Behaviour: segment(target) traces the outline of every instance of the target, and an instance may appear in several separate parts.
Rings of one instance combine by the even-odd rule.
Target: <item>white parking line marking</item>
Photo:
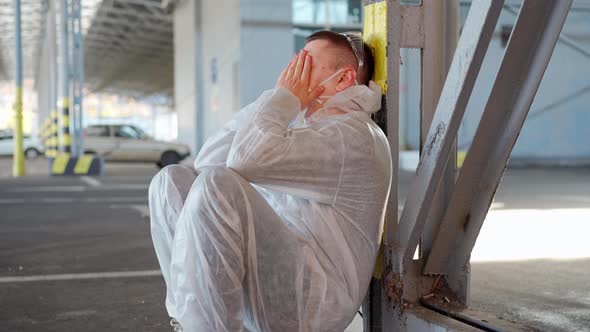
[[[101,186],[102,183],[98,180],[94,178],[87,176],[83,176],[79,179],[88,185],[92,187],[96,187]]]
[[[33,187],[15,188],[9,189],[3,192],[12,192],[16,193],[21,192],[83,192],[86,188],[83,186],[40,186],[38,187]]]
[[[83,203],[143,203],[147,202],[147,197],[128,197],[95,197],[85,198],[55,197],[51,198],[31,199],[0,199],[0,205],[21,204],[60,204]]]
[[[136,190],[134,189],[141,190],[148,190],[150,185],[146,184],[106,184],[99,188],[102,189],[106,190],[111,189],[123,189]]]
[[[137,277],[145,277],[160,276],[162,275],[160,270],[146,270],[142,271],[134,271],[112,272],[82,273],[64,274],[42,275],[24,276],[4,277],[0,277],[0,283],[21,283],[26,282],[49,281],[60,281],[77,280],[100,279],[128,278]]]
[[[149,209],[148,205],[142,204],[143,205],[137,204],[113,204],[109,206],[111,209],[122,208],[130,208],[140,213],[141,217],[143,218],[147,218],[150,216]]]
[[[21,204],[25,203],[25,200],[23,199],[0,199],[0,204]]]
[[[147,198],[141,197],[102,197],[98,198],[87,198],[82,200],[83,202],[94,203],[126,203],[143,202],[147,202]]]
[[[76,185],[72,186],[47,186],[27,187],[23,187],[11,188],[4,190],[0,190],[0,192],[11,193],[18,193],[41,192],[73,192],[96,191],[121,190],[143,190],[147,191],[149,188],[149,184],[124,184],[116,183],[114,184],[101,184],[98,186],[88,186],[90,187]]]
[[[43,198],[41,201],[45,203],[70,203],[74,202],[74,199],[72,198],[62,198],[56,197],[58,198]]]

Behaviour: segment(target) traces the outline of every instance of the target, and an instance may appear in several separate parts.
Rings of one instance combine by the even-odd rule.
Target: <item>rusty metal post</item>
[[[405,322],[408,318],[420,325],[421,317],[408,314],[406,304],[417,305],[422,295],[431,292],[436,278],[422,275],[422,268],[425,263],[433,235],[438,229],[455,180],[455,161],[448,163],[456,151],[456,133],[484,56],[502,5],[502,1],[486,0],[475,1],[468,24],[469,32],[465,34],[457,56],[453,57],[458,31],[458,1],[443,1],[427,1],[421,6],[403,6],[396,2],[388,2],[396,11],[388,14],[388,31],[393,39],[388,39],[388,66],[389,88],[387,96],[388,124],[392,115],[397,120],[398,113],[399,91],[391,91],[393,78],[399,78],[399,48],[404,47],[422,48],[422,134],[423,150],[416,180],[408,197],[398,226],[396,217],[389,215],[386,226],[385,247],[385,266],[383,284],[383,330],[409,330]],[[421,238],[423,245],[421,258],[413,261],[413,254]],[[451,58],[454,61],[447,79]],[[388,129],[388,136],[397,135]],[[396,49],[396,58],[391,58]],[[468,280],[469,275],[465,274],[463,278]],[[468,294],[462,294],[463,300]],[[439,190],[435,196],[437,186]],[[441,192],[440,187],[445,187]]]
[[[399,65],[393,66],[389,63],[389,59],[399,59],[399,46],[390,45],[390,42],[400,43],[401,29],[400,20],[392,20],[391,18],[399,7],[399,0],[384,0],[378,1],[364,0],[364,39],[371,47],[374,53],[375,61],[375,72],[373,78],[382,88],[384,96],[381,111],[377,113],[374,119],[386,133],[398,133],[399,105],[399,83],[398,79],[388,80],[388,77],[399,77]],[[387,256],[391,256],[391,251],[388,246],[392,243],[396,233],[397,219],[398,184],[396,175],[398,171],[398,134],[389,134],[388,139],[392,156],[392,170],[393,174],[384,228],[383,241],[380,253],[377,259],[375,270],[363,306],[364,331],[381,332],[384,311],[390,306],[385,304],[381,279],[384,265],[384,251]]]
[[[422,81],[420,147],[420,155],[422,155],[428,134],[447,76],[459,38],[460,18],[460,11],[459,1],[453,0],[423,0],[424,12],[424,30],[425,46],[422,52]],[[434,198],[431,210],[423,230],[418,253],[421,265],[425,264],[424,257],[428,257],[434,236],[449,200],[455,183],[457,168],[456,160],[457,146],[455,138],[455,143],[451,150],[451,156],[444,171],[442,179]]]

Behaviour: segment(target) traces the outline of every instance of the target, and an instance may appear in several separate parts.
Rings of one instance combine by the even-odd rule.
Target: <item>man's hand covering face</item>
[[[318,98],[322,94],[325,89],[322,85],[314,88],[310,88],[310,81],[312,62],[312,58],[304,49],[300,53],[295,56],[281,74],[276,85],[277,88],[283,87],[289,90],[299,99],[301,106],[301,110],[307,109],[311,102]]]

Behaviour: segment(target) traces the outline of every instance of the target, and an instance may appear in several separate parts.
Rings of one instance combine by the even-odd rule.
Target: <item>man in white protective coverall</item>
[[[384,134],[369,116],[380,109],[381,89],[371,80],[373,62],[370,50],[358,35],[319,31],[307,38],[305,49],[298,53],[280,76],[274,89],[265,92],[253,103],[245,107],[222,130],[207,141],[195,160],[194,169],[177,165],[166,167],[153,178],[149,191],[152,236],[167,288],[166,306],[175,330],[189,332],[214,331],[343,331],[352,320],[361,304],[370,280],[379,245],[392,173],[389,146]]]

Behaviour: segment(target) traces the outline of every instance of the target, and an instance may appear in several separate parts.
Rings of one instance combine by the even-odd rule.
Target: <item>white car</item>
[[[32,159],[36,158],[42,154],[44,150],[42,145],[38,139],[29,135],[24,135],[23,140],[23,148],[26,159]],[[10,131],[0,131],[0,156],[12,156],[14,149],[14,142],[13,133]]]
[[[117,161],[155,162],[160,167],[178,163],[190,154],[190,148],[186,145],[177,143],[161,141],[156,140],[150,137],[138,127],[131,125],[122,124],[120,125],[93,125],[84,129],[84,149],[86,154],[98,154],[106,160]]]

